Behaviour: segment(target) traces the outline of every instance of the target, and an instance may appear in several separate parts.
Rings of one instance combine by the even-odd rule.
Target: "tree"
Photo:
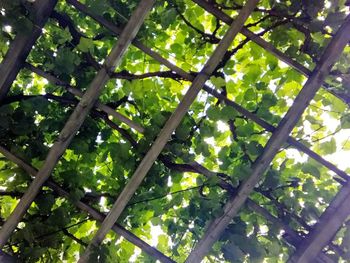
[[[273,1],[261,0],[195,100],[128,204],[104,242],[92,255],[100,262],[129,262],[132,258],[138,262],[154,262],[155,258],[167,262],[183,262],[202,236],[210,221],[221,215],[225,204],[249,176],[253,164],[263,152],[266,143],[318,63],[325,48],[346,19],[348,8],[347,1]],[[241,1],[167,0],[157,1],[115,72],[108,72],[110,78],[92,110],[60,159],[49,180],[41,190],[2,250],[24,262],[61,261],[75,262],[91,240],[106,215],[189,87],[224,35],[245,4]],[[40,2],[4,1],[0,3],[2,29],[0,41],[2,68],[7,60],[11,61],[11,50],[18,50],[15,39],[19,36],[34,40],[29,54],[17,57],[13,66],[21,69],[6,96],[0,98],[0,208],[0,226],[5,222],[39,170],[58,135],[98,71],[103,70],[103,63],[140,1],[86,0],[83,4],[75,0],[59,1],[52,12],[42,13],[38,24],[38,7]],[[293,130],[285,145],[274,158],[265,174],[206,258],[210,262],[259,262],[264,259],[269,262],[284,262],[306,238],[337,193],[347,185],[349,165],[333,159],[350,150],[349,45],[346,48]],[[349,221],[345,221],[318,256],[318,260],[350,260]],[[33,32],[43,26],[41,36],[35,41]]]

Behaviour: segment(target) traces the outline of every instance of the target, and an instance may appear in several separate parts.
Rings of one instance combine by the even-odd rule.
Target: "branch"
[[[41,95],[42,94],[36,95],[27,95],[21,94],[17,95],[9,96],[4,99],[0,105],[1,106],[5,106],[3,105],[14,103],[12,102],[17,102],[24,101],[35,98],[43,98],[48,100],[50,99],[58,102],[62,104],[69,105],[75,105],[79,102],[77,100],[55,95],[50,93],[48,93]]]
[[[229,51],[229,50],[226,52],[223,58],[215,70],[216,73],[221,67],[222,69],[231,58],[234,54],[236,54],[239,50],[243,48],[245,44],[252,40],[248,37],[241,41],[236,47]],[[259,37],[261,37],[262,36],[271,30],[283,24],[287,23],[287,21],[280,21],[267,28],[261,32],[257,34],[255,35]]]
[[[122,71],[113,73],[112,72],[110,76],[113,78],[130,80],[141,79],[149,78],[154,77],[167,78],[171,78],[175,80],[183,80],[183,78],[179,75],[178,74],[171,71],[163,71],[151,72],[138,75],[137,74],[133,74],[125,70]]]
[[[66,98],[61,96],[57,96],[49,93],[42,95],[16,95],[8,97],[6,97],[2,104],[0,106],[7,104],[13,103],[13,102],[26,100],[34,98],[39,98],[50,99],[58,102],[64,105],[74,106],[78,104],[79,101],[75,99]],[[103,120],[109,126],[113,129],[119,132],[124,138],[130,142],[133,147],[136,147],[137,143],[134,138],[130,135],[128,131],[120,127],[112,121],[109,119],[108,115],[104,112],[99,111],[95,109],[92,109],[90,113],[91,117],[97,117]]]
[[[295,247],[297,247],[303,236],[306,236],[306,234],[302,232],[302,236],[278,218],[277,218],[272,215],[264,208],[260,206],[250,199],[248,199],[246,205],[251,209],[257,213],[261,215],[274,224],[282,228],[286,233],[283,237],[287,242]],[[209,170],[203,166],[197,163],[193,164],[175,164],[170,162],[169,159],[164,163],[164,158],[160,158],[164,164],[171,169],[183,172],[193,172],[198,173],[208,178],[219,175],[219,173],[213,172]],[[288,210],[284,205],[280,203],[268,193],[255,188],[255,191],[259,192],[264,196],[269,199],[275,204],[279,211],[284,211],[286,214],[286,216],[281,216],[288,218],[292,217],[308,231],[312,228],[308,225],[300,218],[296,215],[288,211]],[[222,189],[227,190],[231,195],[235,194],[236,190],[233,186],[220,178],[219,181],[220,181],[219,185]],[[339,247],[331,242],[329,246],[334,250],[339,252]],[[221,178],[223,176],[229,179],[229,176],[224,174],[220,174]],[[327,255],[321,254],[321,257],[325,257]]]
[[[60,13],[60,12],[54,10],[51,14],[50,16],[58,22],[59,26],[63,28],[64,29],[68,27],[68,29],[72,37],[72,45],[76,46],[79,44],[81,36],[82,37],[87,38],[86,36],[76,29],[74,23],[68,15],[64,13]]]
[[[220,41],[221,40],[214,35],[216,34],[209,34],[204,32],[193,25],[189,22],[181,12],[178,7],[178,6],[175,1],[171,1],[173,0],[167,2],[171,5],[173,6],[180,17],[184,22],[185,24],[191,28],[196,32],[201,35],[202,39],[212,44],[218,44]],[[217,32],[217,29],[216,30]]]
[[[46,79],[56,85],[62,86],[68,91],[78,97],[80,98],[85,94],[79,89],[74,87],[63,81],[62,81],[53,75],[26,62],[25,67],[27,68],[31,71]],[[110,107],[98,101],[95,103],[95,107],[106,113],[108,115],[110,115],[122,122],[126,124],[130,127],[141,133],[145,132],[144,131],[144,128],[139,124],[131,120],[127,117],[116,111]]]
[[[32,48],[36,41],[40,36],[42,32],[42,28],[45,24],[50,14],[54,8],[58,0],[44,0],[35,2],[33,8],[34,22],[30,31],[26,34],[20,33],[16,34],[15,38],[11,43],[7,52],[1,63],[0,70],[0,101],[6,96],[13,82],[16,78]],[[7,3],[14,3],[11,1]]]
[[[60,27],[64,29],[67,27],[72,37],[72,41],[69,43],[74,47],[75,47],[79,44],[82,37],[87,38],[84,34],[77,30],[72,19],[65,13],[61,13],[56,11],[52,11],[51,17],[55,19],[58,23]],[[101,66],[94,58],[89,52],[84,52],[83,55],[84,55],[86,60],[94,69],[99,70],[100,70]],[[98,34],[98,38],[102,37]]]
[[[308,78],[311,74],[311,70],[310,70],[298,62],[289,57],[283,52],[282,52],[276,48],[270,43],[266,41],[258,35],[254,33],[245,27],[242,27],[241,33],[260,46],[272,54],[277,58],[281,60]],[[196,3],[208,12],[212,14],[217,18],[229,25],[233,22],[233,19],[221,10],[217,8],[210,3],[205,0],[191,0]],[[345,93],[338,90],[332,88],[331,86],[324,82],[323,84],[323,88],[341,100],[349,106],[350,104],[350,96]]]
[[[160,156],[159,158],[168,168],[179,171],[184,172],[192,172],[200,174],[204,176],[209,179],[214,176],[217,176],[219,181],[218,186],[227,191],[231,196],[236,194],[237,190],[231,184],[221,178],[230,178],[230,176],[226,174],[214,172],[209,170],[200,164],[195,162],[188,164],[178,164],[171,162],[170,157]],[[287,236],[284,236],[289,243],[296,247],[301,239],[301,237],[307,235],[302,232],[302,236],[280,220],[270,214],[267,210],[263,208],[258,206],[254,201],[248,198],[247,203],[248,207],[249,207],[269,220],[278,225],[283,227],[286,232]],[[284,204],[280,203],[272,196],[270,192],[255,188],[254,190],[267,198],[274,203],[280,213],[282,210],[285,214],[281,214],[279,215],[286,218],[294,218],[305,230],[310,231],[311,227],[300,217],[290,212]],[[339,254],[339,247],[331,242],[329,246]],[[324,257],[323,253],[320,257]]]
[[[15,191],[0,191],[0,196],[10,196],[14,198],[17,198],[22,196],[23,194],[23,193]]]
[[[80,239],[76,237],[72,234],[66,229],[63,229],[62,231],[65,235],[69,237],[76,242],[81,245],[85,247],[86,247],[89,245]]]
[[[128,204],[127,207],[128,207],[132,206],[136,204],[143,203],[147,202],[161,199],[167,197],[169,195],[173,195],[185,192],[194,190],[199,189],[203,186],[201,185],[199,186],[197,186],[184,189],[172,192],[166,193],[166,194],[151,198],[146,199],[133,202]]]
[[[124,228],[118,224],[114,224],[112,230],[118,234],[122,236],[127,240],[137,246],[150,255],[162,262],[169,263],[173,263],[175,262],[160,252],[156,249],[152,247],[129,231]],[[29,174],[36,177],[37,170],[33,167],[28,164],[21,159],[10,152],[5,148],[0,145],[0,153],[2,154],[11,161],[15,163],[23,169]],[[98,221],[102,222],[104,220],[105,216],[101,213],[88,205],[81,201],[78,201],[74,203],[78,208],[87,213],[93,218]],[[62,196],[68,199],[70,198],[69,192],[64,189],[50,179],[47,181],[47,185],[61,196]]]

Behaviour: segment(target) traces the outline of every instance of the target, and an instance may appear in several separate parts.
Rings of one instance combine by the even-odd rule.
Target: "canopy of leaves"
[[[45,186],[4,248],[7,253],[17,257],[24,262],[76,262],[79,253],[85,249],[99,225],[84,212],[76,208],[74,204],[78,199],[103,212],[108,211],[191,83],[134,46],[130,46],[121,64],[104,89],[100,101],[144,127],[143,134],[98,109],[94,108],[54,170],[51,178],[70,193],[70,199],[63,198]],[[177,262],[183,262],[203,233],[208,222],[220,213],[230,193],[219,183],[223,181],[235,188],[248,176],[253,162],[259,157],[271,133],[234,109],[203,90],[171,138],[118,221],[121,225]],[[59,1],[26,61],[46,74],[34,74],[28,66],[22,69],[14,82],[8,95],[0,104],[0,144],[35,168],[40,168],[49,150],[79,100],[66,89],[70,85],[84,92],[118,38],[113,33],[90,17],[64,1]],[[239,34],[207,85],[275,127],[287,111],[306,80],[305,76],[274,57],[271,53]],[[249,198],[285,225],[293,229],[303,237],[317,220],[339,189],[343,180],[314,160],[286,144],[275,158],[268,171]],[[262,0],[246,23],[246,27],[311,71],[321,56],[322,52],[343,21],[348,11],[346,0],[313,1],[309,0],[278,1]],[[187,72],[195,75],[208,59],[228,28],[224,23],[190,0],[157,1],[136,39]],[[326,82],[327,89],[320,89],[291,135],[326,159],[340,151],[349,155],[350,145],[350,74],[349,70],[350,50],[348,45]],[[263,262],[285,262],[297,242],[287,235],[281,226],[270,221],[264,214],[246,204],[213,248],[207,258],[211,262]],[[0,2],[0,60],[4,57],[16,34],[29,34],[34,25],[31,1],[7,0]],[[30,175],[0,154],[0,226],[5,221],[32,180]],[[98,252],[100,262],[155,262],[153,258],[121,237],[111,232]],[[133,0],[81,0],[91,15],[98,15],[106,21],[122,28],[139,1]],[[324,252],[333,257],[350,261],[350,226],[347,222]],[[205,1],[235,18],[245,1],[238,0]],[[61,82],[52,82],[46,75],[57,77]]]

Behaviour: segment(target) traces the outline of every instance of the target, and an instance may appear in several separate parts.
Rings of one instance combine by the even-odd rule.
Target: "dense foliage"
[[[24,262],[74,262],[100,225],[74,206],[74,202],[81,200],[102,212],[108,211],[171,113],[191,83],[131,45],[120,66],[106,86],[99,100],[146,128],[143,134],[94,108],[52,174],[52,179],[71,194],[69,199],[62,198],[45,185],[4,249]],[[251,165],[261,152],[270,135],[268,131],[206,92],[202,91],[127,207],[119,221],[121,225],[178,262],[183,262],[195,243],[202,235],[206,225],[212,218],[221,213],[223,205],[230,194],[224,182],[234,190],[249,174]],[[39,168],[79,98],[66,91],[69,84],[84,91],[116,41],[115,35],[91,18],[62,0],[57,5],[29,56],[26,65],[14,82],[8,95],[0,104],[0,144],[32,166]],[[238,35],[224,59],[207,84],[275,127],[287,111],[306,79],[301,73],[285,64],[259,46],[242,35]],[[286,144],[273,161],[265,177],[250,196],[253,201],[303,236],[317,220],[339,189],[344,181],[314,160]],[[310,70],[315,66],[324,48],[341,24],[348,11],[346,0],[314,1],[310,0],[280,1],[263,0],[245,25],[251,30]],[[178,66],[194,75],[201,69],[226,31],[227,26],[192,1],[168,0],[157,2],[137,37],[139,41]],[[350,73],[348,67],[350,59],[350,47],[347,46],[340,60],[333,69],[325,87],[319,91],[291,135],[317,153],[350,172],[349,164],[337,162],[334,153],[349,154],[350,146]],[[284,262],[293,250],[296,241],[284,233],[281,228],[251,206],[245,205],[207,258],[208,262]],[[32,28],[31,1],[0,1],[1,22],[0,57],[4,57],[15,34],[29,34]],[[31,177],[15,164],[0,155],[0,225],[6,219],[31,181]],[[101,261],[128,262],[153,262],[152,258],[124,239],[110,232],[99,252]],[[108,21],[122,27],[139,1],[109,0],[86,0],[83,2],[93,14],[102,15]],[[348,221],[325,251],[333,257],[350,260],[350,221]],[[235,18],[245,1],[206,1]],[[62,81],[51,82],[45,77],[32,72],[34,67]]]

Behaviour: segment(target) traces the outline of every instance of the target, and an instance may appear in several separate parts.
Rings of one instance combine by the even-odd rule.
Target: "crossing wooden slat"
[[[274,132],[276,128],[264,120],[260,118],[255,114],[249,111],[232,100],[228,99],[227,97],[216,90],[208,86],[204,86],[204,90],[215,97],[222,101],[227,105],[233,108],[240,113],[249,119],[253,121],[265,129],[270,132]],[[345,172],[330,162],[326,160],[321,156],[306,146],[301,142],[294,138],[289,135],[287,142],[293,147],[301,151],[306,154],[313,159],[326,167],[342,178],[346,181],[350,180],[350,176]]]
[[[74,87],[52,75],[44,71],[43,70],[28,63],[25,63],[25,67],[35,73],[45,78],[50,82],[57,85],[64,86],[68,92],[80,98],[83,97],[84,93],[79,89]],[[109,115],[126,124],[131,128],[132,128],[141,133],[144,133],[144,128],[139,124],[133,121],[127,117],[108,106],[104,104],[99,101],[97,101],[95,105],[97,108]]]
[[[227,226],[231,221],[234,216],[236,216],[240,208],[244,203],[260,179],[281,147],[287,140],[290,133],[306,108],[322,84],[334,64],[349,41],[350,37],[348,33],[350,29],[350,16],[348,16],[343,24],[324,52],[318,64],[300,92],[296,98],[293,104],[272,135],[266,145],[263,153],[254,163],[252,167],[252,171],[247,180],[242,183],[237,192],[226,204],[223,210],[223,214],[211,222],[203,237],[198,243],[185,262],[199,262],[210,250],[212,246],[218,239]]]
[[[123,236],[127,240],[147,253],[151,256],[165,263],[173,263],[174,261],[169,258],[153,247],[148,244],[120,225],[115,223],[111,229],[117,234]],[[9,151],[4,147],[0,145],[0,153],[6,157],[9,160],[16,164],[29,174],[34,177],[36,176],[38,171],[33,167]],[[75,202],[74,201],[74,205],[81,210],[87,213],[94,219],[98,221],[102,221],[106,217],[95,209],[80,200]],[[59,195],[68,199],[70,198],[70,193],[61,187],[53,181],[49,179],[46,184]],[[1,257],[0,258],[0,262],[2,262]]]
[[[132,42],[133,45],[141,50],[148,55],[175,72],[186,79],[194,79],[193,76],[166,59],[159,54],[136,39],[135,38]],[[97,14],[92,11],[82,3],[76,0],[66,0],[66,2],[70,4],[83,13],[89,16],[114,34],[114,35],[119,36],[122,30],[122,29],[106,19],[102,16]]]
[[[223,101],[228,105],[232,107],[249,119],[255,122],[264,128],[271,132],[274,131],[275,127],[271,125],[256,115],[250,112],[238,104],[206,85],[204,85],[203,90]],[[170,69],[186,80],[193,81],[195,76],[185,71],[163,57],[158,53],[137,40],[133,40],[133,45],[157,61]],[[349,175],[335,166],[335,165],[326,160],[321,156],[304,145],[295,139],[290,137],[287,142],[297,149],[303,152],[332,171],[345,180],[349,180]],[[76,0],[65,0],[70,4],[80,11],[89,16],[116,35],[120,35],[121,29],[101,16],[94,13],[83,4]],[[232,22],[232,18],[223,13],[222,20],[227,23],[228,20]],[[269,50],[273,48],[277,51],[269,42],[267,46],[271,47]],[[206,6],[201,1],[197,1],[204,7]],[[310,73],[305,67],[302,71]],[[253,38],[253,40],[258,40],[257,36]],[[265,40],[261,39],[262,42],[267,43]],[[284,61],[289,59],[287,58],[281,59]],[[281,51],[279,54],[285,56]],[[300,63],[298,67],[303,67]],[[293,63],[289,63],[290,65],[294,65]]]
[[[173,64],[137,40],[133,40],[134,45],[178,74],[185,79],[193,82],[189,90],[184,97],[179,106],[170,118],[129,182],[118,198],[107,218],[81,201],[76,204],[79,208],[90,213],[92,217],[104,222],[79,262],[86,262],[91,248],[99,244],[111,227],[118,234],[125,236],[130,241],[151,255],[163,262],[173,262],[173,261],[126,230],[126,235],[118,224],[114,224],[152,165],[159,155],[171,134],[180,122],[201,88],[231,106],[239,112],[260,125],[273,134],[265,148],[264,153],[254,163],[251,176],[239,188],[237,195],[233,196],[225,206],[224,215],[214,220],[207,230],[203,238],[188,257],[186,262],[199,262],[205,255],[229,222],[237,213],[242,204],[246,201],[248,206],[266,217],[270,221],[281,225],[279,221],[251,200],[247,198],[283,143],[287,142],[316,160],[347,181],[349,176],[298,141],[288,135],[321,84],[330,92],[349,105],[350,97],[330,89],[324,81],[337,57],[350,39],[343,34],[350,29],[348,18],[331,42],[314,71],[310,70],[287,56],[272,45],[243,26],[243,15],[248,16],[254,7],[252,3],[259,0],[249,0],[247,5],[242,10],[237,20],[233,21],[230,17],[207,1],[201,0],[192,0],[229,25],[233,23],[230,29],[233,38],[239,31],[244,35],[295,69],[309,78],[292,106],[277,128],[271,125],[221,94],[205,85],[206,79],[211,76],[215,63],[221,61],[220,56],[227,50],[228,46],[219,51],[216,50],[203,69],[196,77]],[[69,86],[72,93],[82,98],[49,153],[42,168],[38,172],[32,167],[31,175],[38,174],[16,208],[0,231],[0,247],[2,247],[17,224],[52,171],[94,104],[102,110],[127,123],[130,122],[134,129],[143,132],[143,128],[120,116],[115,111],[96,101],[99,93],[108,79],[108,75],[115,67],[114,58],[117,63],[137,31],[135,27],[139,27],[142,22],[134,21],[135,25],[128,28],[133,36],[129,39],[126,30],[132,21],[132,17],[124,31],[102,17],[93,13],[77,0],[65,0],[79,10],[89,15],[116,34],[121,36],[117,44],[85,94]],[[350,183],[343,182],[344,186],[333,200],[309,235],[302,241],[294,254],[290,257],[289,262],[308,262],[318,257],[326,263],[330,260],[321,250],[330,242],[350,212],[346,202],[350,200]],[[38,19],[43,19],[37,22],[38,35],[33,35],[32,44],[24,45],[23,39],[16,36],[3,62],[0,66],[0,101],[7,93],[13,81],[16,77],[32,47],[38,37],[50,11],[47,6],[37,6]],[[66,191],[48,180],[47,184],[63,196],[68,196]],[[48,0],[37,0],[35,4],[48,3]],[[288,232],[296,238],[295,232],[287,227]],[[145,4],[146,0],[141,2],[138,8]],[[0,260],[3,255],[0,249]],[[226,35],[219,46],[225,41]]]
[[[241,31],[242,34],[265,50],[270,53],[302,74],[308,78],[311,74],[313,72],[298,62],[289,57],[283,52],[279,50],[270,43],[266,41],[262,38],[254,33],[244,26]],[[225,13],[214,6],[209,1],[201,0],[191,0],[196,3],[204,9],[222,21],[227,24],[232,24],[232,18]],[[332,89],[327,83],[323,83],[323,88],[344,102],[345,104],[350,105],[350,96],[343,92],[339,92],[335,89]]]
[[[18,33],[13,40],[10,45],[9,49],[6,54],[0,66],[0,101],[6,96],[13,82],[16,78],[25,61],[37,39],[41,36],[42,29],[49,17],[57,2],[57,0],[38,0],[34,2],[33,11],[33,28],[30,32],[22,33]]]
[[[79,262],[88,262],[92,249],[100,244],[112,226],[116,221],[135,192],[167,142],[169,138],[187,112],[197,95],[220,61],[228,48],[248,17],[259,1],[260,0],[249,0],[246,5],[241,11],[238,17],[232,24],[223,38],[201,71],[194,80],[191,86],[174,112],[165,124],[163,128],[147,153],[141,162],[131,178],[123,190],[118,197],[109,213],[89,245],[86,251],[80,259]]]
[[[80,127],[91,109],[97,100],[99,95],[109,78],[109,73],[114,71],[132,40],[134,38],[143,22],[148,12],[151,8],[155,0],[142,0],[139,5],[129,20],[115,46],[105,61],[101,69],[91,83],[89,87],[64,126],[57,140],[51,148],[41,169],[39,170],[37,175],[21,199],[16,207],[0,230],[0,248],[4,246],[13,231],[40,190],[42,186],[49,177],[57,163],[60,157],[64,152]]]
[[[15,263],[17,260],[13,257],[0,250],[0,262],[5,263]]]
[[[349,204],[350,200],[350,184],[348,183],[343,187],[342,187],[321,216],[311,232],[307,236],[299,245],[297,249],[293,255],[289,258],[288,263],[296,263],[311,262],[320,252],[330,242],[341,227],[346,219],[350,214],[350,208]]]

